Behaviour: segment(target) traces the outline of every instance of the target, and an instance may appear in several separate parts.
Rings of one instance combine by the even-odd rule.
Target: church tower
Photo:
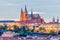
[[[59,18],[57,16],[57,23],[59,23]]]
[[[25,4],[25,6],[24,16],[24,20],[27,20],[27,16],[28,12],[26,6]]]
[[[28,12],[25,4],[25,9],[26,15]]]
[[[55,23],[55,18],[54,16],[52,22]]]
[[[21,22],[23,19],[23,9],[21,8],[20,19]]]
[[[31,8],[31,18],[33,18],[33,10]]]
[[[23,9],[21,8],[20,20],[20,21],[24,20],[23,21],[27,20],[27,13],[28,15],[27,9],[25,4],[25,11],[21,10]]]

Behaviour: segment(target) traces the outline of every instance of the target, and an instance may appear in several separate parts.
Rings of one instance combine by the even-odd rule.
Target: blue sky
[[[24,9],[25,3],[29,12],[30,12],[32,8],[34,12],[38,12],[43,18],[44,16],[45,21],[52,21],[53,15],[56,19],[58,15],[59,19],[60,17],[60,0],[0,0],[0,19],[19,19],[20,11],[21,7],[22,8]]]

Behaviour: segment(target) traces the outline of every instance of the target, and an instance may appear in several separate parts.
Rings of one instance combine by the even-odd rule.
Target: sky
[[[60,20],[60,0],[0,0],[0,19],[15,19],[19,20],[20,14],[20,9],[23,8],[23,11],[26,4],[28,12],[32,11],[31,10],[32,8],[34,13],[39,13],[41,17],[45,19],[46,22],[48,22],[52,21],[52,19],[54,16],[56,20],[58,16]]]

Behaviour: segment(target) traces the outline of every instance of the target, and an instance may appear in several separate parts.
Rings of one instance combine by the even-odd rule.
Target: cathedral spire
[[[21,13],[23,13],[23,9],[21,7]]]
[[[52,21],[53,21],[54,24],[55,20],[55,18],[54,16]]]
[[[59,18],[57,16],[57,24],[59,22]]]
[[[40,18],[40,15],[38,13],[38,18]]]
[[[23,9],[21,8],[20,19],[21,22],[23,19]]]
[[[27,11],[26,4],[25,7],[25,12],[28,13]]]
[[[31,16],[33,19],[33,10],[31,8]]]

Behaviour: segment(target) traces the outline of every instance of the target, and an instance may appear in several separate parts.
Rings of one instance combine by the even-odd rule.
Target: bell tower
[[[25,4],[25,9],[26,15],[28,13],[27,10],[26,6]]]
[[[23,11],[23,9],[21,8],[20,19],[21,22],[23,19],[23,14],[24,16]]]
[[[57,23],[59,23],[59,18],[57,16]]]
[[[55,23],[55,18],[54,16],[52,22]]]
[[[31,8],[31,18],[33,18],[33,10]]]
[[[27,16],[28,12],[26,6],[25,4],[25,6],[24,16],[24,20],[27,20]]]

